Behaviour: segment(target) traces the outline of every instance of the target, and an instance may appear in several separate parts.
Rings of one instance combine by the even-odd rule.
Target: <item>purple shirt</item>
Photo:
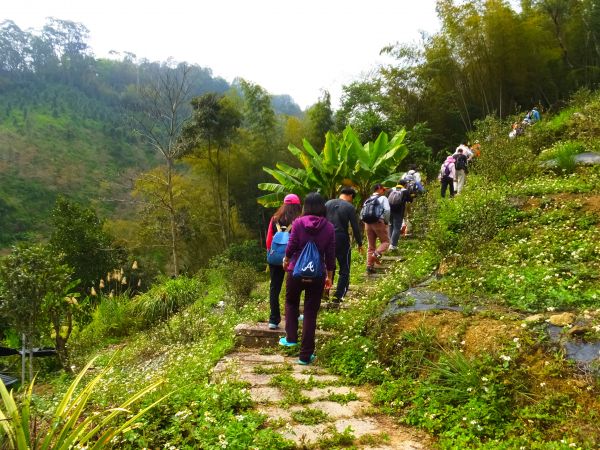
[[[285,255],[290,261],[286,270],[291,273],[299,256],[306,243],[311,240],[314,242],[318,249],[324,264],[325,270],[332,271],[335,269],[335,235],[334,226],[324,217],[309,215],[299,217],[293,222],[292,229],[286,249]]]

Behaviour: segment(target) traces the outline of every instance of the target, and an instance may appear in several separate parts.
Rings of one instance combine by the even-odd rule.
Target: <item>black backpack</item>
[[[467,158],[464,154],[460,154],[455,156],[455,168],[458,170],[466,170],[467,166]]]
[[[365,223],[370,224],[378,222],[383,216],[384,210],[383,206],[379,200],[379,195],[368,198],[363,205],[360,215],[361,220]]]

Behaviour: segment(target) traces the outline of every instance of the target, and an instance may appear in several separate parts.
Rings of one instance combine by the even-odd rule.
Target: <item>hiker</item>
[[[541,120],[541,117],[537,107],[534,106],[532,110],[530,112],[530,120],[531,124],[533,124]]]
[[[298,342],[298,329],[300,298],[302,291],[305,291],[304,306],[304,315],[302,329],[302,341],[299,354],[298,364],[309,365],[314,359],[316,322],[324,288],[329,290],[332,285],[333,270],[335,266],[335,235],[334,226],[326,218],[326,210],[324,198],[319,193],[309,193],[305,199],[303,212],[301,216],[294,221],[283,263],[283,268],[288,274],[286,282],[285,323],[286,336],[280,339],[279,344],[288,347],[296,346]],[[303,268],[305,249],[314,248],[317,253],[316,260],[312,260]],[[308,278],[296,274],[305,270],[320,266],[321,269]]]
[[[281,320],[279,298],[285,274],[283,267],[283,260],[293,221],[300,216],[302,210],[300,198],[294,194],[289,194],[285,196],[283,203],[273,216],[271,217],[267,232],[266,242],[267,252],[267,261],[269,262],[270,282],[270,289],[269,293],[270,305],[269,329],[277,329]],[[281,236],[282,241],[278,244],[273,244],[274,236],[278,236],[274,239],[278,242]],[[279,236],[280,233],[285,233],[285,235]]]
[[[467,158],[468,162],[472,159],[473,155],[473,153],[468,145],[466,141],[462,141],[460,145],[455,149],[455,153],[457,153],[459,149],[462,149],[463,153]]]
[[[454,158],[455,164],[455,176],[453,182],[454,191],[456,195],[461,193],[465,183],[466,175],[468,172],[468,162],[467,158],[463,153],[463,149],[459,147],[454,155],[451,156]]]
[[[424,193],[425,189],[422,183],[422,178],[420,172],[419,172],[416,164],[411,164],[408,166],[409,170],[400,177],[408,182],[414,182],[418,193]]]
[[[481,155],[481,146],[479,140],[475,140],[474,144],[470,147],[472,152],[473,152],[473,157],[475,158],[479,158]]]
[[[325,204],[327,213],[327,219],[334,225],[335,231],[335,239],[336,247],[335,251],[337,263],[339,267],[339,274],[336,289],[332,301],[339,304],[343,299],[347,292],[349,286],[351,254],[350,239],[348,228],[351,224],[353,235],[358,247],[358,251],[362,254],[362,235],[353,202],[357,192],[351,187],[343,187],[340,192],[339,198],[330,200]],[[332,275],[335,277],[335,267]]]
[[[445,198],[446,191],[449,187],[450,197],[453,198],[455,193],[454,190],[454,179],[456,175],[455,171],[455,167],[454,160],[453,156],[448,156],[443,164],[442,164],[438,178],[441,182],[441,197]]]
[[[373,185],[373,193],[365,202],[361,211],[361,219],[365,224],[368,243],[367,258],[367,265],[366,270],[368,274],[374,273],[376,268],[381,268],[381,256],[389,247],[389,230],[390,208],[388,200],[385,196],[385,187],[380,183]],[[376,247],[377,238],[381,243]]]
[[[510,133],[509,134],[509,138],[512,139],[516,138],[518,136],[522,135],[524,132],[524,125],[522,124],[527,124],[524,120],[523,123],[514,122],[512,125],[512,129]]]
[[[390,233],[391,243],[389,247],[391,251],[397,250],[399,238],[403,227],[406,207],[410,194],[407,188],[408,181],[405,179],[401,179],[395,187],[388,193],[388,200],[390,207],[391,226]]]

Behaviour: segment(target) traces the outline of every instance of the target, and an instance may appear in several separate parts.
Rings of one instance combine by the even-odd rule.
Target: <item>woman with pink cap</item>
[[[448,156],[442,165],[438,177],[441,183],[441,197],[444,198],[446,194],[446,190],[449,189],[450,197],[453,198],[455,194],[454,187],[454,180],[456,177],[455,160],[453,156]]]
[[[266,245],[268,252],[271,248],[273,237],[277,231],[282,231],[291,232],[292,222],[301,215],[302,209],[300,198],[295,194],[288,194],[285,197],[282,205],[271,218],[267,232]],[[270,308],[269,329],[277,329],[281,320],[281,316],[279,298],[285,274],[282,265],[269,264],[270,276]]]

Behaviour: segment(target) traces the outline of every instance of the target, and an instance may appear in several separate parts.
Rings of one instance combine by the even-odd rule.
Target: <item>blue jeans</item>
[[[405,204],[402,204],[401,209],[397,212],[391,212],[391,245],[397,248],[401,232],[402,225],[405,211]]]

